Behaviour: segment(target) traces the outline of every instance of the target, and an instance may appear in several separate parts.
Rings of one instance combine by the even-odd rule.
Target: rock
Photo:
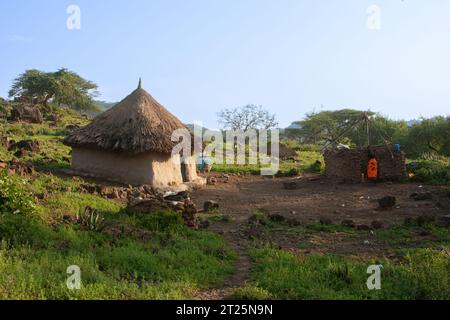
[[[32,152],[34,153],[39,152],[40,148],[40,145],[38,141],[28,140],[23,140],[16,143],[10,143],[8,147],[9,152],[10,151],[14,149],[15,149]]]
[[[360,231],[370,231],[373,229],[370,226],[366,225],[357,225],[356,229]]]
[[[27,156],[29,155],[29,151],[25,150],[19,150],[15,152],[14,155],[14,156],[18,158],[22,158]]]
[[[417,216],[416,223],[417,225],[421,226],[433,223],[435,221],[435,217],[433,215],[427,214],[425,214],[418,217]]]
[[[0,170],[2,170],[6,168],[7,166],[7,164],[3,162],[0,162]]]
[[[279,222],[283,222],[287,219],[285,217],[279,214],[269,214],[268,216],[269,220],[273,221],[274,222],[281,223]]]
[[[329,225],[333,224],[332,220],[330,218],[326,217],[322,217],[319,219],[319,223],[325,225]]]
[[[184,205],[184,210],[182,214],[182,216],[187,226],[193,228],[198,228],[198,221],[196,217],[196,214],[198,211],[194,203],[190,200],[185,200]]]
[[[288,181],[290,182],[285,182],[283,183],[284,189],[289,190],[293,190],[300,189],[301,186],[299,182],[297,181]]]
[[[376,230],[384,228],[383,227],[383,223],[380,221],[374,220],[373,222],[372,220],[371,227]]]
[[[199,221],[199,223],[198,227],[201,229],[206,229],[210,226],[210,222],[208,220],[204,219],[203,219]]]
[[[380,209],[385,210],[390,210],[395,206],[396,202],[396,197],[391,196],[387,196],[378,200],[379,205]]]
[[[57,123],[60,122],[61,119],[59,115],[55,114],[51,114],[51,115],[46,116],[46,121]]]
[[[173,203],[172,204],[172,209],[179,212],[183,212],[185,208],[183,202],[175,202]]]
[[[188,192],[187,191],[183,191],[181,192],[167,196],[164,197],[164,200],[169,201],[177,201],[182,202],[189,198],[190,196]]]
[[[112,188],[110,192],[107,194],[107,198],[112,199],[120,199],[121,197],[119,193],[119,190],[116,188]]]
[[[14,121],[23,121],[23,122],[39,124],[43,122],[43,117],[41,112],[38,108],[34,107],[21,106],[17,106],[12,109],[11,114],[11,120]]]
[[[291,177],[295,177],[300,175],[300,173],[299,169],[295,168],[293,168],[288,172],[288,176]]]
[[[216,201],[210,200],[205,202],[203,208],[204,206],[204,212],[208,212],[213,211],[219,209],[219,205]]]
[[[141,214],[164,211],[168,209],[168,205],[163,202],[162,202],[157,199],[134,199],[128,202],[128,209],[131,213],[140,214]]]
[[[267,224],[267,221],[264,216],[255,214],[248,218],[248,224],[252,225],[253,226],[257,226],[261,225],[263,226]]]
[[[423,230],[419,232],[419,235],[423,237],[424,237],[432,235],[433,234],[429,231],[427,230]]]
[[[416,200],[414,201],[419,201],[432,200],[433,197],[431,192],[422,192],[418,193],[415,193],[411,194],[410,198]]]
[[[217,179],[214,177],[208,177],[207,180],[207,185],[216,185],[217,183]]]
[[[16,174],[22,176],[33,175],[35,172],[33,166],[20,162],[16,160],[12,160],[9,164],[9,173],[12,174]]]
[[[356,225],[353,220],[343,220],[341,224],[342,225],[346,227],[355,228],[356,226]]]
[[[450,215],[447,215],[440,217],[436,223],[436,226],[441,227],[447,228],[450,227]]]

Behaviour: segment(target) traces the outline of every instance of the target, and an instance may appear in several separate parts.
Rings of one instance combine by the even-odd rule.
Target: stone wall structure
[[[367,165],[369,158],[369,153],[367,148],[359,148],[355,149],[325,149],[324,156],[326,168],[325,171],[326,176],[337,181],[347,183],[357,183],[362,181],[362,174],[367,180]],[[379,164],[379,180],[384,181],[401,181],[407,178],[407,174],[405,160],[405,154],[401,151],[397,150],[392,146],[385,146],[375,146],[370,148]]]

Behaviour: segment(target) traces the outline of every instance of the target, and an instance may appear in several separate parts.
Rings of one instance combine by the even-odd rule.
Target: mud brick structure
[[[361,182],[363,173],[366,180],[367,178],[367,165],[369,158],[368,148],[359,148],[357,149],[327,149],[324,153],[326,168],[325,172],[327,177],[334,179],[340,182],[349,183],[356,183]],[[397,150],[392,146],[373,146],[370,149],[378,161],[379,165],[379,180],[384,181],[401,181],[407,178],[407,174],[405,162],[405,154],[401,151]]]

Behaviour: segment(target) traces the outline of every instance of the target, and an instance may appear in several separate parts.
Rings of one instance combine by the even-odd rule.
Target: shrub
[[[417,162],[414,166],[410,166],[409,171],[412,176],[412,180],[414,181],[433,184],[450,184],[450,166],[444,162],[440,161],[425,160],[423,161]]]
[[[25,193],[23,186],[26,185],[24,181],[18,178],[9,176],[6,170],[0,171],[0,214],[30,215],[34,212],[35,206],[33,199],[29,195]]]

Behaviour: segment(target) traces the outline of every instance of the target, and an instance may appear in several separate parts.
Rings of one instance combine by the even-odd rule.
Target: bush
[[[35,205],[33,199],[27,194],[25,192],[23,188],[25,182],[15,177],[9,177],[7,170],[0,171],[0,214],[29,215],[33,214],[35,209]]]
[[[434,184],[450,184],[450,166],[442,161],[438,161],[426,160],[415,163],[415,165],[409,166],[409,172],[411,176],[413,181]]]

